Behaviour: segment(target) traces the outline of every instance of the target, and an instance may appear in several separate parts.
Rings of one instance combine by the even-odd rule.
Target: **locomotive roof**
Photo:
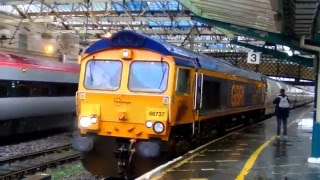
[[[79,73],[80,69],[80,67],[78,64],[64,63],[53,61],[45,60],[41,60],[20,56],[11,54],[1,53],[0,54],[0,66],[9,66],[25,68],[30,68],[46,70],[53,71],[61,71],[75,73]]]
[[[187,49],[173,45],[169,43],[160,41],[138,33],[131,31],[121,31],[115,34],[110,38],[104,38],[96,42],[87,48],[84,54],[89,54],[111,48],[120,47],[135,47],[152,50],[161,54],[174,56],[175,62],[178,65],[194,67],[196,63],[199,68],[231,74],[238,76],[256,80],[261,81],[262,74],[251,71],[249,71],[239,67],[237,67],[225,61],[210,57],[202,54],[196,53]],[[187,58],[188,60],[184,59]]]

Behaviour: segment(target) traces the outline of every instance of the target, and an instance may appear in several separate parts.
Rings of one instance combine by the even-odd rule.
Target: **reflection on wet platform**
[[[187,159],[180,162],[174,165],[155,179],[175,180],[178,179],[232,179],[297,179],[320,179],[320,165],[308,164],[307,160],[311,153],[311,143],[310,138],[312,134],[313,112],[310,112],[312,105],[307,106],[292,110],[288,122],[288,138],[275,139],[276,127],[276,121],[275,117],[258,124],[253,125],[243,130],[236,132],[205,147]]]

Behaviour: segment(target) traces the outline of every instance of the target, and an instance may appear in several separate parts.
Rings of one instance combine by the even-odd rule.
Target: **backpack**
[[[290,106],[289,102],[286,96],[285,97],[279,96],[280,100],[279,105],[280,108],[289,108]]]

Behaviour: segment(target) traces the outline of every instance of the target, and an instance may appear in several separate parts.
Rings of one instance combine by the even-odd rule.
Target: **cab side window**
[[[177,85],[176,90],[177,94],[186,94],[190,93],[190,70],[186,69],[179,69],[178,72]]]

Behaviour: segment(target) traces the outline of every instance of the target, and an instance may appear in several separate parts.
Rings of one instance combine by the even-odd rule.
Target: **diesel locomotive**
[[[78,120],[81,135],[74,139],[73,146],[84,154],[82,162],[85,168],[94,174],[115,177],[134,177],[161,163],[165,159],[185,153],[202,139],[206,139],[221,134],[234,128],[251,122],[273,112],[274,108],[272,101],[277,95],[281,88],[285,89],[294,106],[301,105],[313,101],[313,94],[307,91],[268,78],[261,74],[233,66],[227,62],[200,54],[130,31],[121,31],[109,38],[103,39],[91,45],[79,59],[81,66],[78,91],[76,96]]]

